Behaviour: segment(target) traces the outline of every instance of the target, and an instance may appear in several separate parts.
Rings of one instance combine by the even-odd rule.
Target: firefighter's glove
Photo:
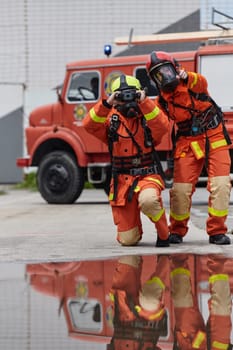
[[[108,98],[106,102],[111,106],[115,106],[118,102],[116,98],[116,94],[120,92],[115,91],[117,92],[113,92]]]
[[[182,68],[179,72],[179,75],[180,79],[184,80],[185,81],[186,81],[188,77],[188,73],[183,69]]]
[[[146,91],[144,90],[140,90],[139,93],[140,93],[140,97],[138,102],[140,103],[141,102],[145,100],[146,96]]]

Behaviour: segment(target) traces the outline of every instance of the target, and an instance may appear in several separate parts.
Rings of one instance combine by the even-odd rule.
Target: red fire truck
[[[74,62],[67,64],[65,78],[62,87],[57,89],[58,99],[56,103],[37,108],[30,113],[28,126],[25,130],[27,157],[16,159],[17,167],[37,167],[37,180],[38,188],[43,198],[49,203],[66,204],[75,202],[83,191],[85,180],[91,183],[97,188],[103,188],[107,193],[111,174],[110,159],[107,146],[85,131],[82,125],[82,120],[88,111],[99,99],[104,98],[109,94],[112,81],[122,73],[136,76],[141,82],[142,86],[147,88],[149,97],[156,98],[157,94],[156,88],[148,78],[145,66],[149,55],[136,56],[112,57],[107,58]],[[232,31],[227,31],[228,35],[220,33],[216,34],[216,40],[201,46],[197,51],[171,53],[185,69],[200,72],[207,78],[211,95],[224,112],[226,126],[233,141],[233,99],[232,94],[233,68],[233,45],[227,41],[228,36],[232,36]],[[158,148],[159,155],[166,171],[166,158],[173,146],[168,133]],[[211,36],[208,31],[206,35],[186,36],[182,39],[182,32],[175,39],[182,41],[206,39]],[[159,35],[159,42],[168,42],[168,39],[164,39]],[[169,41],[176,41],[173,37]]]

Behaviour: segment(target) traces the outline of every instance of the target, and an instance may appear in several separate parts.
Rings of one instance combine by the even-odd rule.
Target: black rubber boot
[[[169,242],[173,244],[178,244],[183,242],[183,237],[175,233],[174,234],[170,234],[169,238]]]
[[[229,237],[224,234],[218,234],[216,235],[210,236],[209,239],[209,243],[211,243],[219,245],[224,245],[231,244],[231,241]]]
[[[168,247],[170,246],[169,241],[169,239],[163,240],[158,237],[156,243],[156,247]]]

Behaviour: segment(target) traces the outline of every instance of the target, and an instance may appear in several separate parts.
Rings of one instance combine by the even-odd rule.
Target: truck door
[[[83,150],[87,153],[102,153],[103,151],[107,152],[107,146],[106,146],[96,138],[92,135],[86,132],[82,125],[82,121],[85,116],[88,112],[98,100],[102,98],[101,94],[102,78],[102,68],[88,70],[88,68],[82,69],[77,69],[72,70],[68,75],[68,79],[65,97],[64,110],[64,125],[73,130],[82,139],[82,143],[85,149]]]
[[[111,279],[115,262],[109,260],[105,261],[99,260],[97,261],[88,261],[80,263],[77,273],[73,274],[69,280],[69,291],[73,291],[66,296],[66,301],[64,304],[64,311],[67,322],[67,325],[69,329],[69,333],[76,337],[84,335],[103,336],[112,336],[111,320],[107,316],[111,316],[109,312],[110,301],[107,300],[111,284]]]

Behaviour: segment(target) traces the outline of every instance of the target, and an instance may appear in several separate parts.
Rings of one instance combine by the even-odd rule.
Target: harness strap
[[[131,202],[133,197],[134,191],[138,183],[139,179],[140,178],[136,177],[133,182],[129,190],[128,197],[128,201]]]
[[[120,157],[116,156],[112,157],[112,167],[117,169],[126,168],[128,169],[134,167],[144,167],[152,165],[153,161],[153,157],[152,152],[150,152],[142,155],[141,157],[133,155],[134,156],[122,156]]]
[[[127,174],[133,176],[144,176],[154,174],[158,174],[157,166],[154,164],[151,165],[151,166],[139,168],[117,168],[113,167],[112,170],[113,173],[116,174]]]
[[[197,100],[203,101],[207,101],[211,103],[211,107],[207,109],[207,110],[203,112],[196,110],[192,107],[188,107],[173,103],[173,105],[190,111],[191,119],[180,123],[177,123],[178,129],[176,136],[172,141],[173,145],[173,150],[174,150],[176,142],[179,136],[188,136],[197,135],[205,133],[209,129],[213,129],[217,127],[221,122],[222,125],[224,137],[228,145],[232,144],[229,134],[227,130],[224,122],[223,113],[221,109],[213,99],[208,94],[204,93],[198,93],[191,91],[193,90],[188,89],[190,96]],[[216,112],[210,116],[212,117],[205,121],[207,122],[201,125],[201,122],[198,122],[198,116],[193,115],[193,113],[200,113],[198,114],[208,113],[209,109],[214,108]],[[159,102],[162,108],[168,116],[169,119],[173,119],[169,113],[168,104],[166,100],[160,95],[159,98]],[[208,167],[208,156],[210,148],[209,140],[206,133],[205,154],[205,162],[206,170]],[[191,98],[192,106],[194,104]]]
[[[165,173],[164,173],[162,165],[160,159],[156,150],[154,146],[154,141],[152,137],[151,130],[147,125],[145,117],[143,117],[142,120],[142,125],[147,136],[145,138],[145,146],[147,147],[151,147],[152,151],[153,159],[157,166],[158,172],[160,174],[164,181],[165,181],[166,177]],[[147,145],[146,143],[147,141]]]
[[[112,168],[113,186],[114,193],[113,194],[113,200],[116,200],[118,183],[118,174],[129,174],[133,176],[145,176],[149,174],[155,174],[159,173],[163,179],[165,179],[165,175],[159,158],[157,152],[154,147],[154,141],[152,136],[151,131],[147,124],[146,120],[144,116],[142,116],[141,121],[141,125],[144,131],[144,146],[152,151],[144,155],[140,146],[135,139],[133,134],[127,127],[124,122],[119,120],[119,115],[113,113],[111,120],[108,134],[109,146],[109,150],[111,157]],[[117,132],[121,122],[137,149],[137,153],[136,156],[124,157],[117,157],[112,155],[113,151],[113,143],[118,141],[120,135]],[[132,201],[133,194],[138,182],[138,178],[136,178],[130,188],[128,196],[128,201]],[[142,167],[134,167],[142,164]]]
[[[119,116],[117,114],[113,114],[111,118],[109,130],[108,128],[108,144],[110,155],[112,155],[113,146],[113,142],[117,141],[118,140],[118,136],[117,131],[120,125],[120,123]]]
[[[177,134],[177,138],[180,136],[195,136],[200,135],[206,132],[207,130],[214,129],[221,123],[222,123],[222,117],[215,108],[213,106],[204,111],[200,116],[196,116],[189,120],[187,120],[183,122],[177,123],[178,129]]]
[[[232,142],[230,138],[229,134],[227,130],[224,122],[223,113],[221,109],[215,101],[208,95],[204,93],[196,93],[191,90],[189,90],[190,95],[197,99],[201,101],[208,101],[216,108],[217,114],[220,118],[222,123],[223,131],[224,136],[228,145],[232,144]]]

